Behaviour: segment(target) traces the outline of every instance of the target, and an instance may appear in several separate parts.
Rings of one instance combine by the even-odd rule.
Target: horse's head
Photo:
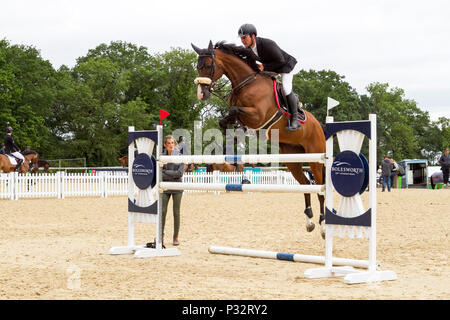
[[[198,85],[197,95],[199,99],[203,100],[207,100],[210,96],[211,91],[213,91],[214,86],[216,82],[223,74],[223,70],[221,66],[217,63],[216,59],[216,55],[213,44],[211,40],[207,49],[201,49],[192,44],[191,44],[194,50],[198,55],[197,69],[200,76],[194,80],[194,83]]]
[[[26,168],[24,168],[24,172],[28,172],[31,168],[31,172],[34,173],[38,172],[39,168],[39,155],[38,153],[34,151],[27,152],[29,153],[24,154],[25,161],[24,161],[23,165],[26,165]],[[30,163],[32,164],[30,167]]]

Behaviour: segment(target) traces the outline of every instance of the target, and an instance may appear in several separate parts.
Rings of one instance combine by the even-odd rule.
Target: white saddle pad
[[[16,158],[8,155],[7,156],[9,159],[12,165],[17,165],[17,163]]]

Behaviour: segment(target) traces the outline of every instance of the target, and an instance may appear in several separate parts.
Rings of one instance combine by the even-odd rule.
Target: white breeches
[[[19,152],[15,152],[11,154],[13,155],[17,158],[22,159],[20,160],[25,161],[25,159],[23,155]]]
[[[282,83],[283,88],[286,95],[286,96],[290,94],[292,91],[292,84],[294,73],[295,75],[298,71],[297,72],[298,67],[298,63],[290,73],[281,73]]]

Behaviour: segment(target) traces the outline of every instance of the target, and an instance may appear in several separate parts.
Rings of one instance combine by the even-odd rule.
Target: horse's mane
[[[241,59],[255,71],[259,71],[259,69],[256,63],[258,59],[258,58],[252,50],[243,46],[239,46],[235,44],[231,43],[226,43],[226,41],[220,41],[215,44],[214,48],[219,49],[225,52],[225,53],[232,54]]]

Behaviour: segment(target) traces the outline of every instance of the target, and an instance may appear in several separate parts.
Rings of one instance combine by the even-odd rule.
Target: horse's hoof
[[[316,225],[312,222],[308,222],[306,225],[306,228],[307,232],[312,232],[314,230],[315,226]]]
[[[322,239],[325,239],[325,235],[326,235],[324,226],[325,225],[321,224],[321,233]]]

